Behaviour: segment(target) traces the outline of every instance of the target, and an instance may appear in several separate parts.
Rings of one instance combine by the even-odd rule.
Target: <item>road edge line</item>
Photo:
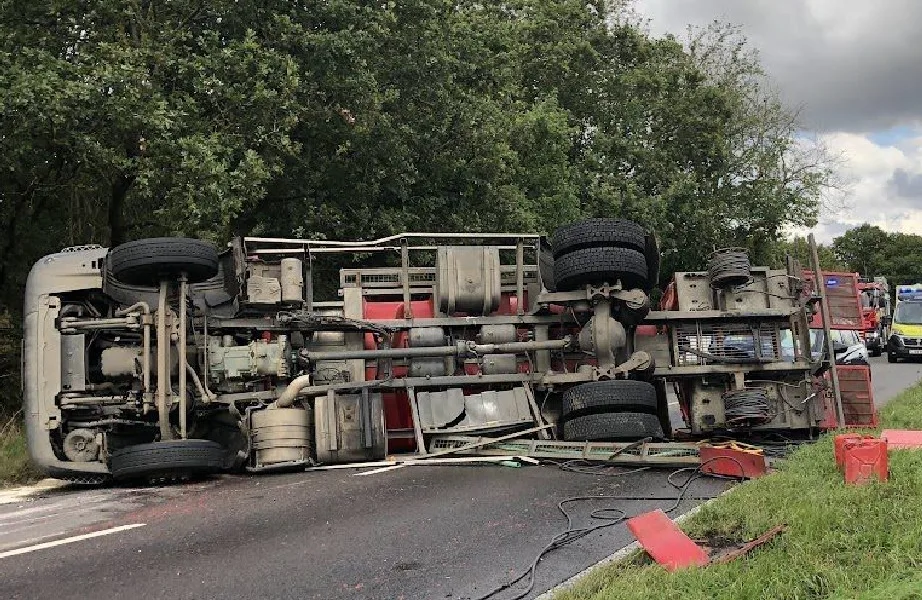
[[[39,550],[48,549],[59,546],[108,535],[145,526],[145,523],[135,523],[110,528],[85,534],[78,535],[32,545],[3,552],[0,552],[0,559],[30,553]]]

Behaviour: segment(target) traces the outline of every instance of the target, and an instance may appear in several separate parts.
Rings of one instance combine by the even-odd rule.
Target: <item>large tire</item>
[[[565,441],[581,442],[586,441],[634,441],[645,438],[665,439],[659,418],[654,415],[639,413],[608,413],[606,414],[592,414],[574,418],[565,422],[563,428],[563,436]]]
[[[572,387],[564,393],[562,401],[562,416],[565,418],[587,414],[607,412],[632,412],[656,415],[658,409],[656,390],[652,384],[644,381],[626,380],[606,380],[586,383]]]
[[[224,470],[227,453],[220,444],[209,440],[193,439],[181,439],[133,445],[114,451],[110,458],[110,471],[115,480],[136,479],[181,479],[209,475]]]
[[[586,284],[600,284],[606,282],[613,285],[618,279],[626,289],[639,288],[649,292],[648,272],[647,261],[642,253],[635,250],[614,247],[584,248],[573,251],[557,258],[553,267],[557,291],[568,291],[576,289]]]
[[[552,245],[554,257],[558,258],[572,251],[585,248],[619,247],[644,252],[647,246],[646,233],[640,225],[629,220],[606,218],[594,218],[573,223],[559,227],[554,233]]]
[[[649,234],[646,238],[644,254],[647,263],[648,275],[648,279],[652,287],[658,285],[660,268],[661,262],[661,258],[658,241],[653,234]]]
[[[110,250],[108,257],[108,264],[113,276],[118,280],[129,285],[148,286],[157,286],[163,278],[174,280],[185,272],[190,283],[199,283],[215,276],[219,270],[219,259],[217,250],[212,244],[198,239],[182,238],[148,238],[125,243]]]
[[[545,248],[541,248],[539,251],[539,270],[543,285],[549,293],[556,291],[556,287],[554,277],[554,258],[551,251]]]

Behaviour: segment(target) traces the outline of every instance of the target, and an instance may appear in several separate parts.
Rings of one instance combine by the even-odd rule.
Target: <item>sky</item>
[[[764,68],[789,105],[802,107],[803,126],[839,159],[840,178],[848,183],[845,194],[827,199],[839,209],[821,212],[819,225],[812,230],[818,241],[826,243],[850,228],[867,222],[891,231],[922,234],[922,44],[919,40],[919,26],[922,22],[922,0],[635,0],[634,9],[648,20],[653,35],[672,33],[684,40],[688,25],[705,25],[716,20],[738,25],[760,55]]]

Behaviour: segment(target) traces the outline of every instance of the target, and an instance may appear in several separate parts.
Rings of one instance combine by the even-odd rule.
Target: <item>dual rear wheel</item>
[[[552,238],[553,284],[555,291],[573,291],[586,285],[619,284],[626,289],[640,289],[648,293],[659,277],[660,258],[656,239],[637,223],[621,219],[596,218],[577,222],[557,228]],[[664,439],[664,427],[659,404],[661,396],[654,385],[646,381],[624,380],[593,381],[576,386],[564,392],[561,411],[563,439],[567,441],[632,441],[645,438]],[[542,273],[547,279],[548,271],[544,268]]]
[[[612,285],[619,281],[624,288],[640,288],[648,293],[658,277],[659,265],[659,254],[656,240],[638,224],[631,221],[620,219],[597,218],[585,220],[562,226],[556,230],[552,239],[553,275],[552,279],[555,291],[571,291],[588,284],[597,285],[607,283]],[[551,275],[545,267],[542,272],[546,279]]]
[[[563,422],[562,432],[564,441],[632,441],[645,438],[664,439],[665,435],[659,415],[659,401],[655,386],[649,382],[630,380],[608,380],[580,384],[566,391],[563,396],[561,413]]]

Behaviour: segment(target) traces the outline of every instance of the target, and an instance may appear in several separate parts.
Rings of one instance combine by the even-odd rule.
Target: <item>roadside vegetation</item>
[[[694,540],[723,536],[749,540],[779,524],[787,524],[787,531],[749,555],[728,564],[668,573],[639,552],[629,561],[600,570],[573,589],[557,596],[555,600],[627,600],[655,598],[679,598],[683,600],[742,599],[819,599],[906,600],[922,598],[922,451],[889,451],[891,481],[856,487],[846,486],[833,461],[832,435],[795,452],[775,473],[746,484],[704,507],[682,527]],[[886,405],[881,415],[884,428],[922,428],[922,385],[914,386]]]
[[[25,434],[18,415],[14,415],[0,425],[0,487],[30,483],[41,479],[41,474],[31,465],[27,452]]]

